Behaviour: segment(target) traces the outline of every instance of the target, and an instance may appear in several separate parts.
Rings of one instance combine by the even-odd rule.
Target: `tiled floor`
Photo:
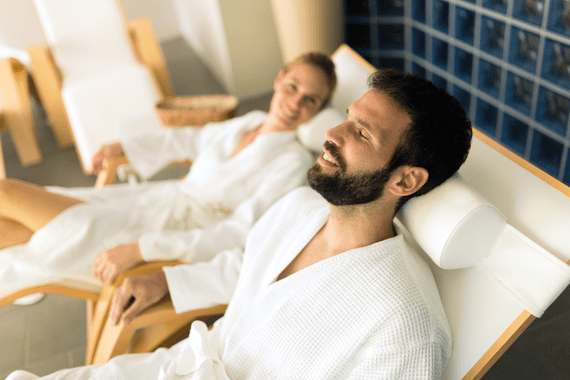
[[[4,379],[14,369],[27,369],[39,375],[47,374],[59,369],[83,364],[86,344],[86,311],[84,301],[62,296],[48,295],[39,303],[29,306],[9,306],[0,308],[0,379]],[[567,290],[551,307],[540,320],[535,321],[488,373],[483,380],[537,379],[556,380],[570,379],[570,290]],[[74,149],[59,150],[56,145],[42,110],[36,104],[34,112],[44,160],[41,164],[27,168],[21,167],[8,135],[4,133],[2,137],[8,177],[23,179],[41,185],[82,186],[93,186],[95,178],[85,176],[82,172]],[[180,38],[162,44],[177,94],[219,93],[224,91]],[[242,102],[237,113],[241,114],[251,109],[268,109],[269,95]]]
[[[4,379],[12,371],[18,369],[26,369],[38,375],[44,375],[60,369],[84,364],[86,345],[86,306],[84,301],[57,295],[47,295],[43,300],[32,306],[16,306],[12,305],[0,308],[0,379]],[[8,133],[2,133],[2,145],[8,178],[17,178],[41,185],[76,186],[93,186],[95,180],[94,176],[85,176],[82,171],[74,148],[62,150],[57,147],[51,130],[47,124],[44,112],[38,104],[34,104],[34,118],[36,123],[38,138],[44,158],[41,164],[25,168],[20,165]],[[162,43],[163,49],[177,95],[194,94],[224,93],[223,87],[217,82],[182,39],[176,39]],[[257,98],[241,101],[237,114],[242,114],[252,109],[268,109],[271,94]],[[158,179],[180,177],[179,169],[172,169],[154,177]]]

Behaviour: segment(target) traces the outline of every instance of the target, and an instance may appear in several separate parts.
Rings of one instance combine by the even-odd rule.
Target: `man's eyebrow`
[[[372,133],[371,130],[371,129],[367,123],[361,119],[354,117],[354,119],[357,123],[361,125],[370,133]],[[348,107],[346,110],[347,115],[350,116],[350,112]]]

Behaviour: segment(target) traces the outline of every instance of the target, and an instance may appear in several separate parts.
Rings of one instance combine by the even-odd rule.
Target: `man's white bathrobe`
[[[314,161],[310,152],[297,141],[295,131],[260,135],[247,147],[233,158],[232,155],[243,134],[263,123],[267,117],[266,112],[255,111],[228,121],[209,124],[203,128],[168,128],[122,142],[126,154],[136,170],[148,177],[173,160],[193,159],[191,170],[184,179],[140,184],[135,186],[117,185],[99,189],[53,189],[58,192],[84,199],[89,203],[74,206],[63,212],[34,234],[28,243],[0,251],[0,295],[24,287],[48,282],[63,277],[77,278],[98,283],[92,275],[92,267],[97,253],[120,244],[139,242],[144,260],[180,259],[189,262],[208,260],[221,251],[233,247],[243,247],[247,234],[257,219],[278,199],[291,190],[305,183],[306,173]]]
[[[228,265],[231,255],[242,257],[237,249],[209,261],[167,269],[167,277],[171,291],[176,287],[187,287],[185,297],[174,295],[174,303],[199,307],[209,304],[196,295],[211,284],[226,302],[236,290],[224,317],[209,332],[203,322],[194,322],[189,337],[168,350],[160,349],[151,354],[125,355],[114,358],[107,364],[57,372],[46,379],[287,379],[425,379],[440,378],[449,358],[451,346],[449,329],[436,286],[428,266],[407,244],[401,235],[366,247],[352,250],[322,261],[278,281],[278,276],[322,227],[329,216],[328,203],[311,189],[304,187],[294,191],[275,204],[257,223],[248,236],[237,287],[233,284],[240,266]],[[206,272],[211,274],[196,281],[194,275]],[[13,379],[25,378],[14,375]]]

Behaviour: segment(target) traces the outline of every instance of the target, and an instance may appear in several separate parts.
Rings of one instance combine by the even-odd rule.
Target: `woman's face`
[[[295,129],[300,125],[308,121],[320,110],[322,105],[328,97],[330,91],[329,84],[325,75],[322,71],[314,66],[307,64],[300,64],[293,67],[287,72],[281,71],[274,82],[274,88],[275,92],[270,105],[270,117],[276,122],[281,125],[282,129],[289,130]]]

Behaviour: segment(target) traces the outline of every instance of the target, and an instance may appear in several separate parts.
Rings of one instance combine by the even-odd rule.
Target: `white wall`
[[[158,39],[162,41],[174,38],[180,36],[180,31],[176,17],[174,4],[173,0],[119,0],[122,2],[124,11],[127,19],[130,20],[145,17],[150,17]]]
[[[174,0],[177,18],[181,33],[188,43],[202,60],[209,68],[212,73],[225,87],[232,94],[236,92],[235,85],[233,79],[233,71],[226,40],[226,34],[223,23],[220,6],[218,1],[188,0]]]
[[[184,37],[229,93],[243,99],[270,92],[273,86],[273,81],[283,63],[276,30],[269,0],[208,0],[174,0],[181,32]]]

